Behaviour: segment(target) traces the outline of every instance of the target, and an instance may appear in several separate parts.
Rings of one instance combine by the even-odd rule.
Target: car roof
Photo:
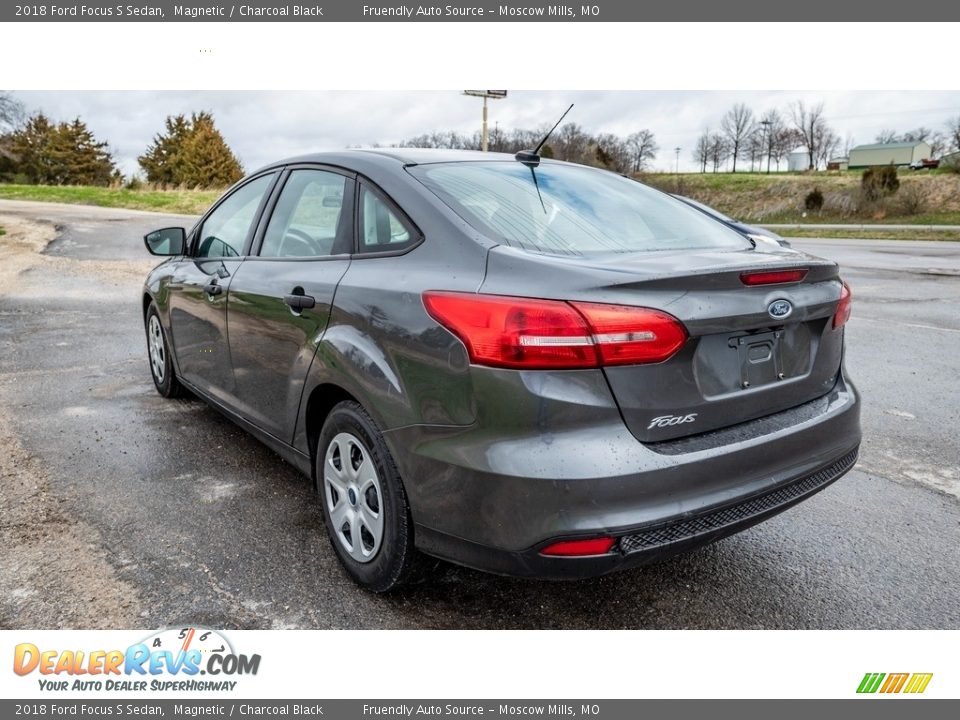
[[[325,164],[360,169],[358,166],[377,167],[384,169],[393,169],[406,166],[437,163],[493,161],[516,161],[512,154],[462,150],[423,148],[374,148],[370,149],[350,149],[338,151],[312,153],[288,158],[261,167],[257,172],[292,164],[309,163]]]

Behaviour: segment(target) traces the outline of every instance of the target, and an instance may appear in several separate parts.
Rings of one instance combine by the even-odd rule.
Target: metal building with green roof
[[[862,145],[852,148],[849,154],[849,169],[889,165],[907,167],[913,162],[931,158],[932,148],[927,142],[920,141],[918,142],[903,142],[881,143]]]

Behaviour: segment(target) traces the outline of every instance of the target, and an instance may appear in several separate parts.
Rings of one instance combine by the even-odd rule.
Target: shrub
[[[901,209],[904,215],[916,215],[921,213],[925,210],[927,201],[926,193],[918,183],[907,184],[899,193],[898,197],[900,201]]]
[[[817,188],[815,188],[807,194],[804,201],[804,206],[806,210],[819,212],[822,208],[824,203],[824,198],[823,193]]]
[[[871,167],[863,172],[861,183],[861,191],[864,199],[869,202],[874,202],[897,192],[900,184],[896,167],[892,165]]]

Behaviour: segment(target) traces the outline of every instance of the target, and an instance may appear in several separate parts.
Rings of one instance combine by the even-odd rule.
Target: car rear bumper
[[[511,552],[472,542],[417,525],[419,549],[431,555],[484,571],[513,576],[555,580],[591,577],[646,564],[707,544],[744,530],[789,508],[827,487],[854,466],[859,450],[855,448],[832,464],[779,486],[773,490],[699,513],[613,532],[604,529],[603,534],[612,534],[617,540],[609,553],[586,557],[557,557],[540,554],[538,547],[519,552]],[[560,540],[567,540],[596,535],[596,533],[554,538],[540,546]]]
[[[590,423],[567,425],[562,410],[554,417],[547,401],[538,404],[540,427],[525,429],[522,421],[507,435],[484,430],[482,424],[468,428],[409,427],[388,432],[389,443],[406,446],[401,469],[416,524],[416,545],[424,552],[468,566],[502,574],[547,578],[587,577],[650,562],[733,534],[784,510],[824,488],[853,467],[861,437],[859,399],[855,389],[840,376],[830,394],[798,408],[710,433],[658,444],[640,444],[625,427],[614,405],[608,418],[598,397],[581,408]],[[617,538],[612,551],[604,555],[578,558],[544,556],[539,550],[557,541],[600,536]]]

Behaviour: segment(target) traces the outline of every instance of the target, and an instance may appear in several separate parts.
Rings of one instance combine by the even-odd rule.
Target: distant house
[[[849,169],[889,165],[906,167],[914,162],[931,158],[932,148],[927,142],[919,142],[900,142],[871,144],[857,146],[850,150],[849,159]]]
[[[838,157],[827,160],[827,170],[847,170],[849,167],[849,157]]]

